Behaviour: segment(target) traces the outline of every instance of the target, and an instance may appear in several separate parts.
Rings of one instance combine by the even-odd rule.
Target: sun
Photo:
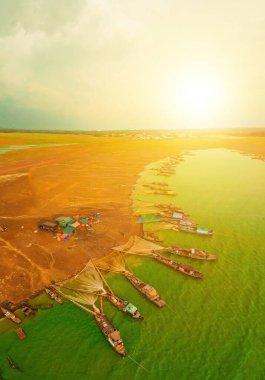
[[[218,75],[209,70],[203,70],[198,68],[198,69],[189,70],[181,75],[177,80],[176,91],[176,100],[178,112],[187,120],[192,121],[207,121],[216,117],[221,108],[223,93],[222,88],[222,84]]]

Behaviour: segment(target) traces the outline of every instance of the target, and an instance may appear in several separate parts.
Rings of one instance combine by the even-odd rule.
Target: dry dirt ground
[[[66,135],[24,134],[0,134],[0,148],[9,145],[40,143],[76,144],[52,147],[44,147],[15,151],[0,155],[0,225],[8,225],[8,232],[0,232],[0,302],[7,300],[18,302],[49,283],[52,279],[61,280],[82,269],[90,257],[100,257],[109,253],[112,246],[124,243],[131,234],[139,233],[139,226],[135,222],[131,209],[131,194],[138,175],[148,163],[188,149],[201,149],[223,147],[257,155],[263,160],[265,152],[265,138],[234,138],[222,136],[199,138],[175,139],[148,141],[131,140],[124,137],[99,137]],[[77,238],[72,237],[68,242],[58,242],[47,232],[34,233],[40,221],[51,220],[60,215],[88,214],[95,211],[102,212],[102,217],[93,235],[81,230]],[[19,173],[23,176],[12,176]]]

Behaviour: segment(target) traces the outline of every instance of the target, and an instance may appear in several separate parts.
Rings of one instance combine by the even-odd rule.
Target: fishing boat
[[[16,369],[15,363],[13,362],[9,356],[7,356],[7,360],[9,364],[9,367],[12,369]]]
[[[175,254],[181,256],[183,256],[194,259],[207,260],[212,261],[217,259],[216,255],[208,254],[205,251],[194,248],[187,249],[183,249],[178,247],[174,247],[174,245],[170,251],[170,253]]]
[[[35,304],[31,306],[33,310],[41,309],[46,310],[44,309],[49,309],[53,307],[53,303],[48,303],[44,304]]]
[[[182,215],[182,218],[190,216],[184,210],[175,208],[175,209],[170,208],[168,207],[169,208],[165,208],[161,209],[164,211],[160,211],[159,215],[160,214],[170,219],[176,219],[173,216],[174,213]]]
[[[28,306],[25,306],[21,309],[23,313],[26,317],[31,317],[34,313],[33,309],[32,308]]]
[[[55,292],[48,288],[45,288],[45,291],[50,298],[56,302],[60,304],[63,304],[63,301],[62,300]]]
[[[1,310],[5,317],[13,322],[20,325],[21,321],[17,316],[16,318],[16,315],[7,309],[3,307],[1,307]]]
[[[102,312],[98,312],[94,314],[95,319],[99,327],[106,339],[115,350],[118,353],[122,356],[126,356],[126,352],[124,344],[119,331],[115,329],[111,322],[108,319]]]
[[[144,318],[140,313],[136,307],[131,303],[112,293],[108,292],[106,295],[106,298],[116,307],[121,311],[134,319],[143,320]]]
[[[162,307],[166,305],[166,302],[160,298],[160,296],[156,289],[151,286],[150,285],[145,283],[138,278],[133,274],[129,272],[126,271],[123,273],[125,276],[135,288],[143,294],[149,300],[154,303],[159,307]]]
[[[17,335],[20,340],[23,340],[27,338],[27,336],[25,332],[22,328],[19,328],[15,330],[15,331]]]
[[[196,234],[201,235],[211,236],[215,233],[214,232],[213,230],[209,230],[206,228],[204,228],[196,226],[181,226],[180,225],[179,230],[183,232]]]
[[[202,273],[197,271],[191,266],[185,264],[179,263],[176,262],[170,259],[160,255],[156,253],[152,253],[152,257],[156,260],[169,267],[186,275],[196,278],[201,279],[203,278],[203,274]]]
[[[150,192],[150,194],[161,195],[175,196],[177,195],[174,191],[170,190],[166,190],[162,189],[163,190],[150,190],[149,194]]]
[[[153,185],[164,186],[168,186],[168,184],[164,182],[152,182]]]

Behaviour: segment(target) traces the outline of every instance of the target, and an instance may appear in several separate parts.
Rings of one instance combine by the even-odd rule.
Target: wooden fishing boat
[[[99,327],[106,339],[115,350],[118,353],[122,356],[126,356],[126,352],[124,344],[119,331],[115,329],[111,322],[108,319],[102,312],[98,312],[94,314],[95,319]]]
[[[14,313],[3,307],[0,308],[5,317],[13,322],[20,325],[21,321]]]
[[[160,255],[156,253],[152,253],[152,257],[156,260],[169,267],[186,275],[196,278],[201,279],[203,278],[203,274],[202,273],[197,271],[192,267],[188,265],[180,263],[178,263],[170,259]]]
[[[152,182],[153,185],[164,186],[168,186],[168,184],[164,182]]]
[[[169,190],[165,190],[161,189],[163,190],[150,190],[145,192],[149,194],[160,195],[174,196],[178,195],[173,191]]]
[[[50,298],[56,302],[60,304],[63,304],[63,301],[62,300],[55,292],[48,288],[45,288],[45,291]]]
[[[15,363],[13,362],[9,356],[7,356],[7,360],[10,368],[12,369],[16,369]]]
[[[105,296],[111,303],[121,311],[134,319],[143,320],[144,318],[140,313],[138,309],[131,303],[112,293],[108,292]]]
[[[162,307],[166,305],[166,302],[160,298],[160,296],[156,289],[151,286],[150,285],[145,283],[138,278],[133,274],[129,272],[126,271],[122,273],[125,275],[125,276],[135,288],[139,291],[150,301],[154,303],[159,307]]]
[[[23,340],[27,338],[27,336],[25,332],[22,328],[19,328],[15,330],[16,333],[20,340]]]
[[[212,230],[208,230],[207,228],[203,228],[196,226],[181,226],[180,225],[179,230],[183,232],[195,234],[208,236],[212,236],[214,233],[214,231]]]
[[[53,307],[53,303],[48,303],[44,304],[35,304],[31,306],[33,310],[41,309],[46,310],[44,309],[49,309]]]
[[[171,250],[170,248],[170,253],[194,259],[207,260],[212,261],[217,259],[216,255],[208,254],[205,251],[194,248],[187,249],[183,249],[178,247],[174,247],[174,245]]]
[[[23,313],[26,317],[31,317],[34,313],[33,309],[32,308],[28,306],[25,306],[21,309]]]

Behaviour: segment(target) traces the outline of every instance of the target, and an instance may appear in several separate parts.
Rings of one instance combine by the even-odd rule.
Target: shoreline
[[[84,144],[65,145],[54,148],[49,147],[17,151],[1,155],[1,163],[0,174],[13,174],[25,171],[28,175],[0,185],[2,192],[2,201],[0,207],[0,224],[7,224],[11,227],[8,233],[0,233],[0,242],[3,259],[0,268],[0,282],[1,288],[0,301],[10,300],[17,304],[48,284],[55,278],[59,281],[72,276],[83,268],[89,259],[87,251],[92,258],[97,259],[107,255],[113,245],[125,243],[132,234],[139,234],[141,226],[135,223],[135,217],[131,212],[133,188],[145,166],[169,156],[192,150],[219,148],[234,150],[255,159],[264,160],[265,140],[261,142],[253,138],[252,145],[244,138],[223,140],[205,139],[172,139],[156,141],[142,141],[116,137],[94,141],[92,145],[87,136]],[[33,234],[37,222],[49,217],[50,210],[73,215],[81,210],[99,211],[103,213],[102,223],[99,227],[99,232],[88,241],[80,240],[80,248],[71,240],[68,245],[56,242],[46,235]],[[27,247],[31,242],[33,249]],[[19,187],[20,194],[16,193]],[[9,215],[7,219],[4,215]]]

